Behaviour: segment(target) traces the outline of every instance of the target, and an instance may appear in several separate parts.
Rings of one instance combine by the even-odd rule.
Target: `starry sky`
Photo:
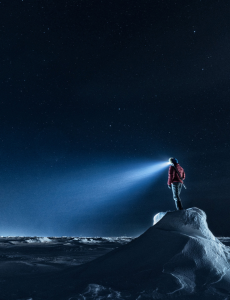
[[[167,169],[139,192],[131,190],[120,198],[110,198],[96,206],[93,195],[85,202],[87,191],[94,179],[98,178],[97,186],[103,186],[104,179],[118,172],[117,167],[134,169],[141,164],[167,160],[171,156],[176,157],[186,173],[187,190],[183,190],[181,196],[184,207],[199,207],[207,213],[209,227],[217,236],[230,236],[229,215],[230,208],[229,187],[230,150],[229,133],[230,111],[229,95],[230,89],[230,1],[206,0],[183,1],[157,0],[128,1],[92,0],[47,1],[12,0],[0,2],[0,27],[1,33],[0,54],[0,123],[0,194],[1,208],[0,235],[80,235],[97,236],[138,235],[152,225],[152,216],[157,212],[175,209],[171,193],[167,186]],[[79,186],[85,184],[84,197],[79,192]]]

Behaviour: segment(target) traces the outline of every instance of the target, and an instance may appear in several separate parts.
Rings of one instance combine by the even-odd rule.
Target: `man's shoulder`
[[[183,167],[178,164],[178,169],[183,170],[184,170]]]

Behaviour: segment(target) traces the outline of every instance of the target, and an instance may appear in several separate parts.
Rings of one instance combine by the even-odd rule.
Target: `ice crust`
[[[153,220],[153,225],[154,225],[158,222],[164,217],[167,212],[161,212],[157,214],[156,214],[153,219],[154,221]]]
[[[93,244],[91,245],[98,244],[104,244],[108,242],[111,243],[125,244],[129,242],[134,238],[130,237],[124,236],[118,237],[36,237],[38,236],[31,237],[27,237],[23,236],[19,237],[17,236],[13,237],[5,237],[1,236],[0,239],[0,245],[3,244],[7,245],[8,244],[18,245],[23,244],[48,244],[46,243],[55,244],[64,243],[76,244],[76,243],[88,245]]]
[[[17,259],[17,251],[26,244],[28,249],[38,251],[40,259],[35,264],[35,260],[27,262],[20,258],[14,263],[9,260],[4,262],[5,257],[2,257],[0,277],[1,299],[13,300],[17,299],[50,300],[89,300],[122,299],[135,300],[158,299],[197,300],[230,300],[230,248],[224,245],[220,240],[228,242],[229,238],[217,239],[208,228],[206,214],[197,207],[181,211],[160,213],[154,217],[155,223],[148,230],[138,237],[133,239],[124,237],[120,241],[116,238],[85,238],[49,237],[49,241],[37,238],[16,238],[0,239],[1,244],[5,244],[6,249],[15,249],[12,259]],[[59,243],[64,244],[66,256],[76,250],[80,260],[82,251],[87,251],[93,255],[92,249],[106,248],[112,243],[115,249],[102,256],[81,265],[58,264],[54,262],[55,256],[42,267],[42,251],[48,251],[47,254],[51,256],[59,250]],[[14,245],[10,242],[21,242],[21,245]],[[76,244],[77,248],[72,246]]]
[[[206,219],[206,214],[201,210],[197,208],[191,208],[187,210],[163,213],[160,213],[154,218],[155,224],[142,235],[121,248],[113,251],[91,263],[80,273],[84,281],[86,278],[89,284],[97,284],[102,290],[106,287],[118,291],[128,291],[132,294],[131,299],[212,299],[229,299],[230,287],[230,249],[219,241],[212,233],[208,227]],[[84,294],[84,299],[91,299],[90,292]],[[121,299],[121,293],[117,299]],[[124,295],[122,299],[127,298]],[[108,299],[102,297],[99,299]]]

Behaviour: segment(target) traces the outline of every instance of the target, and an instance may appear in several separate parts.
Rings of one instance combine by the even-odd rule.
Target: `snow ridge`
[[[180,211],[160,213],[154,217],[154,225],[142,235],[119,249],[111,252],[97,260],[89,264],[85,272],[83,271],[82,276],[86,277],[99,286],[99,290],[107,293],[108,299],[112,289],[115,291],[129,290],[132,296],[128,299],[178,299],[182,300],[187,299],[219,299],[223,300],[228,298],[230,291],[230,248],[221,243],[212,233],[208,227],[206,214],[201,210],[197,208],[191,208],[186,210]],[[104,295],[97,298],[93,298],[92,290],[93,284],[89,290],[81,295],[85,297],[84,299],[107,299]],[[127,295],[123,295],[117,292],[116,297],[114,293],[112,299],[126,299]]]

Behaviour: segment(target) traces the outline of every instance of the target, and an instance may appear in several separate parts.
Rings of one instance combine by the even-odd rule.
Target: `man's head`
[[[179,162],[178,161],[176,158],[171,157],[170,156],[169,161],[171,164],[175,164]]]

